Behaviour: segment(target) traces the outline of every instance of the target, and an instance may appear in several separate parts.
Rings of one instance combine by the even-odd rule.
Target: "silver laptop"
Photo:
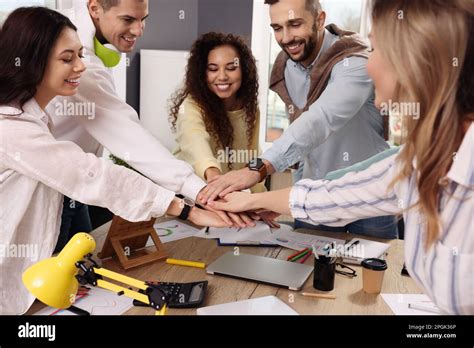
[[[265,257],[241,253],[237,255],[232,252],[227,252],[207,267],[206,272],[210,274],[216,274],[239,278],[247,279],[279,286],[287,287],[291,290],[300,290],[303,285],[312,272],[314,267],[306,265]]]

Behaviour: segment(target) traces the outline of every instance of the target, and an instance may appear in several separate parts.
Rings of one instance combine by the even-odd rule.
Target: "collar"
[[[472,121],[468,129],[458,150],[455,155],[452,166],[451,167],[447,174],[447,178],[458,183],[459,184],[474,189],[474,126]]]
[[[17,106],[12,106],[4,105],[0,106],[0,114],[7,116],[13,116],[20,117],[24,115],[30,117],[41,120],[45,125],[49,125],[49,116],[45,112],[39,105],[34,98],[29,99],[22,107],[23,111]]]
[[[35,99],[36,98],[32,98],[24,104],[23,109],[25,112],[34,117],[39,119],[48,126],[50,122],[49,117],[46,113],[39,105]]]
[[[292,63],[302,71],[307,72],[311,71],[313,67],[322,54],[330,47],[337,37],[326,29],[324,29],[324,35],[323,42],[319,51],[316,57],[311,64],[307,67],[298,62],[294,62],[290,59],[288,59],[288,63]]]

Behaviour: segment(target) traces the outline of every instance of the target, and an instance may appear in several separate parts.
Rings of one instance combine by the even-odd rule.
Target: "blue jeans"
[[[92,226],[87,205],[73,200],[65,196],[63,204],[63,210],[61,220],[60,232],[54,253],[60,252],[74,235],[79,232],[92,232]]]
[[[395,216],[380,216],[378,217],[370,218],[358,220],[343,226],[334,227],[322,225],[314,225],[295,219],[294,224],[294,229],[301,228],[315,229],[319,230],[333,232],[347,232],[360,235],[386,239],[394,239],[398,238],[398,218]]]

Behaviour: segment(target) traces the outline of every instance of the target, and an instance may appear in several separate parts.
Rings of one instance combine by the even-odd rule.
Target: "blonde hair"
[[[415,204],[426,219],[427,233],[425,240],[426,249],[439,238],[440,224],[438,209],[440,191],[445,187],[446,183],[443,179],[451,166],[456,152],[463,138],[463,123],[467,118],[467,114],[473,112],[472,69],[469,65],[473,58],[472,49],[474,4],[473,0],[375,0],[372,13],[374,30],[378,48],[383,56],[392,67],[398,79],[395,89],[394,101],[400,103],[419,103],[419,118],[403,116],[403,126],[406,131],[405,145],[399,156],[402,164],[400,172],[391,185],[412,175],[414,170],[413,161],[416,157],[417,178],[416,182],[419,194],[419,201]]]

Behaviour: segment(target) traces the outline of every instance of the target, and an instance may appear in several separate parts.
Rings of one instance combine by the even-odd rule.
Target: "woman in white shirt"
[[[42,7],[18,8],[7,18],[0,31],[0,130],[0,275],[0,314],[23,314],[35,300],[22,284],[21,275],[26,268],[41,259],[50,257],[58,237],[62,206],[62,194],[84,203],[106,207],[116,214],[130,221],[144,221],[166,214],[177,216],[181,214],[184,205],[173,192],[163,188],[135,172],[84,152],[74,142],[56,141],[51,134],[49,117],[44,111],[47,104],[57,95],[68,96],[76,93],[85,66],[81,59],[83,49],[76,32],[76,27],[64,16],[54,11]],[[215,213],[192,207],[189,213],[189,220],[199,225],[220,227],[227,226]]]
[[[373,50],[369,59],[368,70],[375,84],[376,106],[385,111],[401,112],[406,128],[406,141],[399,153],[383,159],[362,172],[351,172],[337,180],[301,180],[292,188],[266,193],[250,194],[235,192],[226,196],[227,203],[209,203],[215,208],[233,211],[266,209],[316,224],[344,225],[353,220],[374,216],[403,214],[405,222],[405,262],[411,276],[444,313],[459,314],[474,314],[474,124],[474,87],[473,83],[474,37],[474,3],[470,0],[431,1],[375,0],[373,11],[373,28],[370,36]]]

